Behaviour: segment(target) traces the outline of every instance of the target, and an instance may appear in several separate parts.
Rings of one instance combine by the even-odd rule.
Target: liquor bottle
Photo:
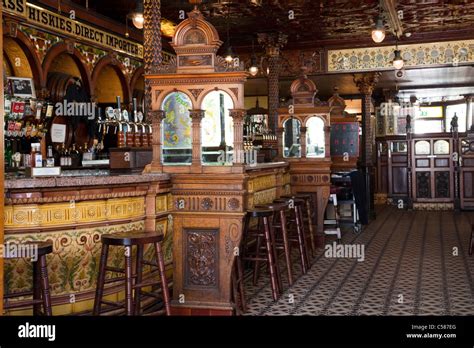
[[[63,142],[62,147],[60,151],[60,165],[61,167],[65,167],[67,165],[65,153],[65,145]]]
[[[73,143],[72,148],[70,151],[70,166],[77,167],[79,167],[80,163],[80,153],[76,148],[76,144],[74,144]]]
[[[55,159],[53,153],[53,147],[50,145],[49,145],[47,150],[47,154],[46,165],[48,167],[54,167],[55,163]]]
[[[7,167],[11,167],[12,165],[12,158],[13,152],[12,147],[12,143],[10,140],[6,140],[5,153],[4,152],[5,158],[5,166]]]

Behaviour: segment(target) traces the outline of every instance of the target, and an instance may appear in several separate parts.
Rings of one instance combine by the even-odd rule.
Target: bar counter
[[[53,305],[53,315],[87,312],[91,310],[96,286],[101,234],[125,231],[156,230],[165,233],[164,251],[166,263],[170,273],[172,266],[171,245],[172,233],[166,233],[172,228],[170,210],[170,178],[168,174],[110,175],[107,170],[88,170],[79,172],[63,172],[64,176],[53,178],[17,178],[5,180],[5,242],[53,241],[53,253],[48,256],[48,265]],[[31,264],[21,259],[5,261],[6,292],[27,291],[31,285]],[[121,297],[121,284],[107,288],[105,292],[109,299],[114,301]],[[123,251],[116,247],[110,256],[119,267],[123,259]],[[12,312],[6,314],[31,314],[27,311]]]

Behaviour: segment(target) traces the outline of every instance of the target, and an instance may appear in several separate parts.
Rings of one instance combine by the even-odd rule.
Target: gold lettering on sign
[[[3,0],[3,9],[9,13],[26,19],[28,23],[68,36],[104,47],[113,49],[113,50],[139,58],[143,58],[143,46],[137,43],[107,32],[45,9],[33,4],[27,3],[23,0]]]

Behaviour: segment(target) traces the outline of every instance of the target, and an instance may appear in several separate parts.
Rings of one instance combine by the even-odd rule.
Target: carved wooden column
[[[359,89],[362,99],[362,128],[361,151],[361,158],[360,163],[365,176],[367,204],[367,211],[369,219],[371,218],[375,218],[374,201],[374,163],[373,159],[374,139],[373,135],[374,131],[371,120],[372,96],[373,91],[378,81],[380,74],[377,72],[354,76],[354,81]]]
[[[230,112],[230,116],[233,120],[234,138],[234,155],[233,162],[236,164],[243,164],[245,161],[245,156],[243,144],[243,130],[244,120],[246,113],[246,109],[232,109],[228,111]]]
[[[280,162],[284,157],[283,150],[284,139],[283,138],[284,128],[282,127],[278,127],[276,131],[277,139],[277,158]]]
[[[268,60],[268,102],[269,126],[274,133],[278,126],[278,112],[277,110],[279,106],[279,84],[280,62],[280,50],[287,42],[287,35],[280,33],[274,33],[270,34],[262,33],[258,35],[258,41],[265,47]]]
[[[202,163],[202,150],[201,127],[201,122],[205,115],[205,110],[196,109],[194,110],[190,110],[190,116],[192,120],[192,168],[200,168]]]
[[[306,152],[307,154],[306,147],[306,142],[307,144],[306,137],[307,127],[302,127],[304,126],[300,127],[300,142],[301,154],[301,158],[306,158]]]
[[[150,80],[146,78],[149,75],[155,74],[159,72],[159,68],[162,62],[161,23],[161,0],[144,0],[144,68],[145,80],[144,103],[144,111],[148,121],[152,121],[153,133],[153,155],[152,170],[156,172],[161,168],[161,128],[162,113],[153,112],[152,101],[152,88]],[[158,149],[160,153],[157,153]]]
[[[151,121],[153,133],[152,141],[153,157],[152,156],[151,171],[154,172],[161,172],[163,167],[162,162],[162,155],[161,130],[162,122],[165,116],[165,112],[162,110],[150,110],[148,113],[149,120]]]
[[[472,103],[474,96],[472,95],[465,95],[464,97],[466,101],[466,131],[468,131],[471,129],[469,128],[474,128],[473,111],[472,105],[474,104]]]

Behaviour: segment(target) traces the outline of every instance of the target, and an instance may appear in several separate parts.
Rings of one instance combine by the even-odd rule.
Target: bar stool
[[[53,249],[52,242],[29,242],[24,244],[31,246],[31,248],[37,252],[37,261],[32,261],[33,267],[33,284],[32,291],[20,292],[8,294],[4,294],[4,310],[33,306],[33,315],[39,315],[52,316],[52,308],[49,281],[47,267],[46,255],[52,253]],[[23,297],[32,295],[32,300],[17,300],[10,302],[9,300],[13,298]],[[4,259],[16,259],[20,257],[10,257],[6,254]],[[43,312],[41,312],[41,305],[43,308]]]
[[[255,284],[258,277],[260,262],[261,261],[267,262],[270,275],[272,291],[272,296],[275,301],[277,300],[280,293],[280,281],[278,267],[275,257],[276,253],[274,247],[275,246],[274,231],[271,223],[271,219],[273,215],[273,211],[268,209],[260,209],[256,208],[247,211],[244,224],[244,241],[243,245],[244,249],[244,254],[241,261],[250,261],[255,262],[254,271],[254,282]],[[250,220],[253,218],[257,218],[257,229],[250,229]],[[249,248],[253,241],[255,244],[255,249],[254,253],[249,252]],[[263,238],[265,244],[261,247],[261,239]],[[263,256],[260,251],[265,251]]]
[[[298,199],[303,199],[305,202],[305,208],[302,209],[303,215],[303,223],[307,224],[309,233],[305,235],[310,241],[311,250],[311,254],[314,258],[316,251],[316,237],[315,232],[313,225],[313,221],[315,216],[312,195],[304,193],[300,193],[292,195],[285,195],[281,198]]]
[[[291,252],[288,233],[287,219],[286,217],[289,212],[289,206],[283,203],[275,203],[271,204],[260,205],[256,208],[268,209],[272,210],[274,213],[272,224],[275,231],[275,248],[278,250],[283,250],[284,255],[286,264],[288,280],[290,287],[293,283],[292,266],[291,256]],[[278,261],[278,253],[276,256],[277,263]]]
[[[290,236],[289,241],[297,244],[300,255],[300,261],[302,269],[302,273],[304,274],[308,271],[309,261],[305,234],[302,211],[305,204],[304,200],[300,199],[286,198],[275,199],[273,203],[283,203],[290,206],[290,202],[294,203],[290,207],[290,213],[287,219],[290,227],[288,230]]]
[[[121,232],[123,233],[109,234],[102,235],[102,248],[100,260],[99,273],[95,297],[93,315],[100,315],[102,303],[117,308],[126,308],[126,315],[139,315],[140,311],[141,295],[157,297],[157,295],[150,293],[146,293],[141,290],[144,287],[152,286],[160,284],[162,289],[162,294],[166,315],[170,315],[170,303],[169,292],[166,278],[164,261],[161,246],[163,235],[155,232]],[[104,285],[119,281],[125,281],[125,306],[109,301],[103,300]],[[107,266],[107,259],[109,250],[109,246],[125,246],[125,269]],[[160,277],[160,281],[154,281],[142,282],[144,264],[159,268]],[[144,245],[153,244],[155,249],[156,263],[143,260]],[[137,246],[136,263],[136,274],[132,276],[132,246]],[[117,273],[121,273],[125,275],[124,277],[117,277],[105,280],[106,271]],[[133,299],[132,290],[135,290],[135,299]],[[135,284],[133,284],[133,278],[137,278]]]

